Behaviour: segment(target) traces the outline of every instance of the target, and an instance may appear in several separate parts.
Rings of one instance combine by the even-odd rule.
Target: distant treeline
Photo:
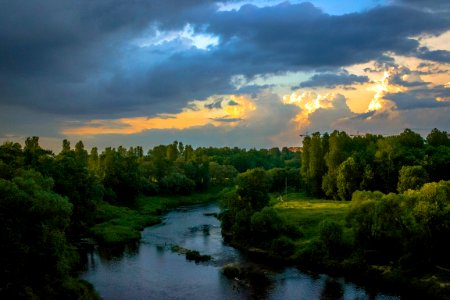
[[[362,136],[350,136],[342,131],[335,131],[330,134],[326,133],[322,135],[317,132],[304,138],[303,145],[301,171],[302,181],[306,190],[311,194],[318,197],[326,197],[334,199],[350,200],[353,192],[357,190],[377,190],[385,193],[394,192],[402,192],[410,188],[418,188],[426,182],[433,182],[450,179],[450,140],[447,133],[434,128],[425,139],[413,131],[406,129],[400,135],[384,137],[380,135],[367,134]]]

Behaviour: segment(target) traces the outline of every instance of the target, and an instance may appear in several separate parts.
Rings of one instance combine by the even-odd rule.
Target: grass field
[[[297,243],[300,246],[305,245],[318,238],[319,232],[319,225],[322,220],[330,220],[342,225],[344,228],[344,239],[351,239],[351,233],[350,229],[345,227],[345,219],[350,207],[350,202],[344,201],[337,201],[311,198],[302,193],[290,193],[286,196],[284,196],[282,201],[276,197],[272,197],[271,203],[278,213],[286,219],[290,223],[299,226],[304,235]]]
[[[188,196],[141,196],[137,199],[135,207],[131,208],[111,205],[105,202],[98,205],[96,213],[96,225],[91,228],[91,232],[97,241],[103,243],[123,243],[140,240],[140,232],[146,227],[160,222],[160,215],[169,210],[181,206],[204,203],[215,200],[218,190],[211,189],[206,192],[193,194]]]

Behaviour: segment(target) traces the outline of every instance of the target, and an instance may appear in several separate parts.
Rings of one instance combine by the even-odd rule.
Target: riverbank
[[[105,202],[99,204],[96,213],[96,224],[89,230],[96,242],[104,244],[118,244],[139,241],[141,236],[141,232],[145,227],[157,224],[161,222],[161,216],[169,210],[182,206],[192,205],[206,203],[216,200],[220,190],[216,189],[211,189],[207,191],[196,193],[186,196],[139,196],[134,207],[115,206]]]
[[[450,270],[440,267],[421,272],[404,270],[401,266],[393,262],[388,264],[376,263],[371,258],[372,253],[358,251],[354,245],[352,228],[345,221],[350,208],[351,202],[314,199],[300,193],[292,193],[282,200],[278,197],[272,197],[270,204],[285,221],[298,227],[303,235],[294,241],[295,247],[290,255],[281,254],[271,251],[235,244],[233,246],[255,258],[290,265],[294,265],[303,270],[329,274],[335,276],[341,276],[366,287],[370,290],[398,294],[405,298],[417,299],[417,297],[424,299],[450,299]],[[321,223],[323,219],[336,224],[342,228],[341,242],[330,252],[321,240]]]

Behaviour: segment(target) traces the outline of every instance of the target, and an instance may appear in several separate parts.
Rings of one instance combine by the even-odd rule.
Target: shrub
[[[323,220],[319,225],[319,238],[327,250],[329,254],[334,253],[339,250],[342,246],[343,229],[341,225],[333,221]]]

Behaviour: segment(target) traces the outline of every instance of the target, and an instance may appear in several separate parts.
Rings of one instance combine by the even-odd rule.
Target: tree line
[[[299,186],[299,154],[290,152],[287,148],[260,149],[218,148],[193,147],[176,141],[171,144],[157,146],[144,153],[143,147],[117,148],[109,147],[100,152],[97,148],[86,150],[82,141],[77,142],[73,148],[68,140],[63,140],[60,152],[56,154],[40,146],[38,137],[28,137],[23,147],[20,143],[6,142],[0,146],[0,241],[2,271],[0,281],[0,294],[8,298],[38,298],[49,299],[65,297],[77,299],[83,296],[87,299],[97,297],[89,285],[76,279],[75,267],[78,259],[74,246],[83,237],[90,236],[90,229],[96,222],[96,208],[104,201],[113,205],[133,207],[138,195],[187,195],[193,192],[233,185],[237,174],[250,168],[260,167],[273,170],[274,175],[285,178],[289,175],[292,186]]]
[[[385,137],[380,135],[349,136],[345,131],[335,131],[330,134],[326,133],[322,135],[318,132],[304,138],[303,145],[301,172],[303,187],[311,194],[318,197],[325,197],[333,199],[350,200],[354,190],[377,190],[384,193],[397,192],[402,192],[410,188],[420,187],[423,183],[450,179],[450,140],[447,133],[434,128],[425,139],[410,129],[406,129],[398,135]]]
[[[425,139],[409,129],[396,136],[384,137],[379,135],[351,136],[339,131],[328,134],[315,133],[303,140],[303,153],[291,152],[288,148],[254,149],[200,147],[195,149],[180,142],[156,146],[145,153],[142,147],[109,147],[100,152],[96,147],[88,151],[81,140],[72,147],[69,141],[63,140],[60,152],[56,154],[40,146],[38,137],[27,138],[23,147],[20,143],[6,142],[0,146],[0,221],[3,225],[0,229],[1,266],[0,293],[8,298],[57,298],[63,295],[70,298],[96,298],[92,287],[76,279],[75,266],[78,260],[74,247],[79,239],[90,235],[90,230],[96,223],[96,209],[102,203],[133,207],[139,195],[187,195],[197,191],[205,191],[211,188],[224,189],[221,193],[224,210],[221,219],[224,233],[237,243],[245,243],[288,255],[295,251],[295,242],[303,234],[296,225],[285,222],[269,204],[269,193],[282,194],[288,189],[302,189],[315,196],[344,200],[360,197],[356,190],[379,191],[365,196],[369,200],[382,199],[375,204],[356,204],[353,215],[349,220],[356,232],[355,240],[379,229],[379,234],[360,241],[361,249],[372,249],[372,245],[397,239],[399,249],[407,249],[411,245],[380,225],[405,220],[396,224],[404,229],[398,235],[422,233],[416,242],[425,242],[433,249],[448,249],[437,241],[448,231],[439,225],[429,225],[432,220],[447,220],[448,194],[444,183],[437,187],[442,201],[436,204],[435,196],[425,197],[429,202],[420,200],[422,196],[413,196],[408,189],[419,189],[424,183],[450,179],[450,143],[447,133],[434,129]],[[339,226],[324,224],[322,242],[329,248],[339,248]],[[435,253],[427,248],[416,253]],[[398,250],[397,257],[404,257],[406,253]],[[400,192],[399,196],[391,196],[390,192]],[[321,253],[312,248],[310,254]],[[390,201],[396,197],[400,197],[398,201]],[[418,254],[411,254],[411,260]]]
[[[450,140],[447,133],[435,129],[424,139],[418,134],[408,129],[396,136],[384,137],[380,135],[350,136],[343,132],[335,131],[329,135],[316,133],[304,138],[301,159],[301,188],[315,198],[327,198],[337,200],[351,200],[348,211],[341,219],[326,216],[316,225],[308,225],[305,230],[317,231],[317,235],[310,240],[303,242],[304,228],[294,223],[273,206],[279,201],[270,198],[273,177],[270,172],[262,169],[252,169],[238,175],[235,189],[229,189],[222,197],[221,227],[224,237],[235,246],[267,256],[285,260],[320,270],[343,271],[347,274],[355,274],[360,278],[368,277],[370,281],[381,280],[395,286],[408,285],[413,296],[425,291],[428,298],[447,299],[450,291],[446,282],[450,268],[449,250],[450,217]]]

